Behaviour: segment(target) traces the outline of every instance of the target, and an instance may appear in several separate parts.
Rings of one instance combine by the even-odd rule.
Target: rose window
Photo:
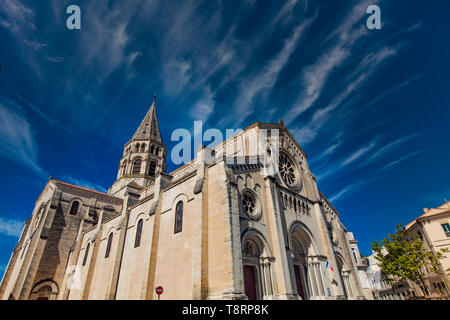
[[[256,200],[252,193],[246,192],[243,194],[242,201],[242,205],[245,213],[250,216],[255,216],[256,212]]]
[[[295,187],[296,181],[295,168],[293,164],[287,156],[283,154],[280,154],[279,161],[279,169],[281,176],[286,184],[291,187]]]
[[[257,196],[255,192],[254,192],[250,189],[244,189],[240,196],[240,202],[242,211],[252,220],[256,220],[260,218],[262,214],[261,210],[261,206]]]

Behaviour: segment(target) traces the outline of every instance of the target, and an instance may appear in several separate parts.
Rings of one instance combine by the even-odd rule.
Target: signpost
[[[161,286],[157,286],[155,289],[156,293],[158,296],[158,300],[160,300],[160,297],[164,291],[163,287]]]

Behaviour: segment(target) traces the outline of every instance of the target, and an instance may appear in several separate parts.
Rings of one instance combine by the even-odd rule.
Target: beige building
[[[168,174],[165,165],[167,152],[161,137],[154,102],[131,140],[125,145],[116,180],[107,193],[87,189],[50,178],[38,199],[32,216],[28,219],[5,272],[0,288],[0,299],[156,299],[155,286],[164,286],[163,299],[364,299],[358,275],[358,266],[351,249],[355,242],[339,219],[339,213],[318,189],[315,177],[308,168],[307,156],[282,123],[274,124],[255,123],[212,149],[201,147],[193,160]]]
[[[419,236],[424,242],[425,247],[435,253],[445,249],[450,250],[450,202],[447,202],[437,208],[424,208],[424,214],[405,226],[405,231],[414,236]],[[409,285],[416,295],[428,295],[432,297],[442,296],[446,296],[450,297],[450,285],[449,281],[450,267],[450,253],[444,253],[445,258],[441,260],[439,274],[426,270],[427,276],[425,280],[428,283],[429,293],[426,288],[421,288],[413,285]]]
[[[425,281],[427,288],[410,282],[399,281],[391,284],[386,282],[375,253],[369,257],[369,266],[366,272],[375,299],[380,300],[401,300],[420,297],[439,298],[450,297],[450,285],[449,281],[450,271],[450,253],[444,253],[444,259],[440,260],[440,266],[438,274],[429,270],[422,270],[426,274]],[[437,208],[424,208],[424,214],[406,225],[404,229],[411,237],[419,236],[423,241],[425,247],[435,253],[445,249],[450,249],[450,201]]]

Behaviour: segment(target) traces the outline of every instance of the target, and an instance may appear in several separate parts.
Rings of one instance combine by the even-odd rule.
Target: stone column
[[[320,271],[320,266],[318,261],[314,262],[314,266],[317,283],[319,290],[319,295],[323,297],[325,296],[325,293],[322,279]]]
[[[316,298],[319,295],[316,281],[314,273],[314,266],[312,261],[308,257],[308,268],[307,266],[308,273],[309,283],[310,281],[311,293],[312,297]]]
[[[264,258],[268,260],[265,260],[262,264],[262,272],[264,280],[264,286],[265,290],[264,293],[264,297],[267,298],[272,299],[273,297],[272,275],[271,272],[271,263],[269,259],[270,258]]]
[[[58,299],[59,300],[68,300],[70,296],[71,288],[76,286],[76,282],[75,275],[79,253],[81,249],[83,234],[84,219],[80,218],[79,221],[77,235],[75,241],[75,245],[69,254],[68,262],[65,274]]]
[[[46,209],[42,216],[39,226],[32,234],[32,238],[26,254],[24,257],[24,261],[13,291],[14,298],[18,300],[26,300],[30,295],[32,289],[32,285],[47,241],[47,237],[45,234],[44,230],[50,231],[56,213],[61,206],[59,201],[62,194],[62,191],[55,189],[50,200],[50,204]]]
[[[85,284],[82,296],[82,300],[88,300],[95,270],[95,266],[97,261],[99,249],[101,241],[103,229],[103,225],[102,223],[104,211],[102,208],[101,210],[98,221],[96,233],[92,242],[92,252],[90,261],[88,267],[88,271],[87,271]]]
[[[261,280],[261,292],[263,299],[266,297],[267,293],[266,283],[265,270],[265,264],[263,260],[260,260],[259,265],[259,272]]]
[[[116,228],[119,230],[119,237],[116,252],[114,255],[114,264],[111,277],[111,283],[106,295],[105,299],[110,300],[115,300],[117,296],[118,286],[119,282],[121,265],[123,256],[127,232],[129,216],[128,204],[130,200],[128,195],[123,202],[122,212],[122,216],[120,221]]]
[[[272,278],[273,280],[271,262],[269,261],[267,265],[267,273],[268,285],[269,295],[273,297],[273,285]]]
[[[342,273],[342,277],[343,281],[347,294],[347,298],[353,298],[353,292],[351,286],[351,284],[349,280],[349,272],[347,271],[343,271]]]
[[[273,250],[272,254],[278,258],[273,262],[276,266],[277,284],[277,292],[274,294],[281,299],[296,299],[291,280],[291,276],[289,272],[289,266],[286,248],[287,246],[286,240],[284,236],[285,232],[283,228],[283,224],[281,214],[282,209],[280,207],[281,203],[273,177],[269,176],[265,178],[265,186],[264,191],[266,195],[268,214],[268,226],[270,234],[270,240]]]
[[[305,265],[304,263],[299,267],[300,271],[300,274],[302,282],[302,289],[304,293],[305,297],[305,300],[310,298],[310,291],[307,274],[305,272]]]

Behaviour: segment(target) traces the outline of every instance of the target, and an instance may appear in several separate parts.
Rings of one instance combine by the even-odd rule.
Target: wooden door
[[[304,294],[303,286],[301,277],[300,266],[296,265],[294,265],[294,270],[296,282],[297,288],[297,293],[304,301],[306,298]]]
[[[256,279],[256,268],[253,266],[245,265],[244,268],[244,278],[245,292],[249,300],[257,300]]]

